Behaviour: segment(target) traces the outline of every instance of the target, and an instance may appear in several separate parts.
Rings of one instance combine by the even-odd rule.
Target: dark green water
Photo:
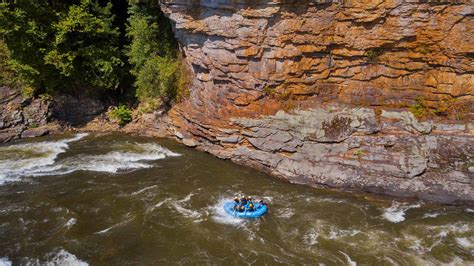
[[[169,140],[158,140],[117,134],[97,135],[90,134],[45,138],[0,147],[0,256],[0,265],[50,264],[63,265],[112,265],[211,264],[255,264],[398,265],[465,265],[474,263],[474,209],[429,205],[419,202],[404,202],[394,199],[340,193],[289,184],[255,171],[182,146]],[[239,192],[265,198],[270,204],[270,213],[260,220],[246,221],[228,217],[222,209],[222,204]]]

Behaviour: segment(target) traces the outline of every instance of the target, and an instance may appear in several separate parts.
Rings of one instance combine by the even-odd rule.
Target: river
[[[290,184],[250,169],[183,146],[170,140],[159,140],[113,133],[107,134],[78,134],[44,137],[0,146],[0,265],[94,265],[209,264],[300,264],[353,265],[360,264],[383,265],[414,265],[439,264],[462,265],[474,263],[474,210],[466,207],[443,206],[372,195],[344,193]],[[227,216],[222,208],[223,203],[239,193],[264,198],[269,203],[270,211],[264,218],[257,220],[241,220]]]

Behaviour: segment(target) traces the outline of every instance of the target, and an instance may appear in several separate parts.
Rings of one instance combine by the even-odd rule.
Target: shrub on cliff
[[[124,105],[121,105],[117,107],[113,107],[108,113],[108,115],[110,119],[115,121],[120,125],[124,125],[132,121],[132,113],[131,109]]]

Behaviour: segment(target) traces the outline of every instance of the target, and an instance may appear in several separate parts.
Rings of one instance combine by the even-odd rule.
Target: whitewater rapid
[[[62,175],[81,170],[85,171],[89,171],[113,173],[124,170],[129,170],[152,167],[151,161],[159,160],[168,157],[180,156],[180,154],[171,151],[155,143],[144,143],[118,144],[112,145],[113,150],[102,154],[77,154],[60,159],[58,159],[59,155],[67,152],[72,143],[80,141],[89,135],[86,133],[79,133],[70,138],[53,141],[47,141],[13,145],[0,147],[0,185],[7,182],[19,181],[23,177],[30,177],[50,175]]]
[[[3,182],[11,182],[0,187],[0,265],[56,265],[189,264],[264,264],[387,265],[471,265],[474,261],[473,207],[435,206],[419,201],[406,201],[395,198],[381,198],[331,192],[286,183],[252,170],[169,141],[121,134],[104,134],[81,134],[30,139],[0,147],[0,170]],[[249,195],[256,199],[264,199],[269,205],[270,211],[263,218],[255,220],[241,219],[228,215],[223,208],[224,203],[239,195]]]

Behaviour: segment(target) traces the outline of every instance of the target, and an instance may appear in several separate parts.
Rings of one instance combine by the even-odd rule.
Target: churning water
[[[185,147],[168,140],[160,140],[117,134],[81,134],[42,138],[0,147],[0,265],[89,265],[129,264],[140,265],[163,264],[301,264],[354,265],[358,264],[387,265],[420,265],[433,264],[464,265],[474,263],[474,209],[431,205],[420,202],[405,202],[401,200],[363,195],[346,194],[289,184],[260,173]],[[223,203],[240,192],[264,198],[270,205],[270,213],[262,219],[247,221],[229,217],[222,208]]]

